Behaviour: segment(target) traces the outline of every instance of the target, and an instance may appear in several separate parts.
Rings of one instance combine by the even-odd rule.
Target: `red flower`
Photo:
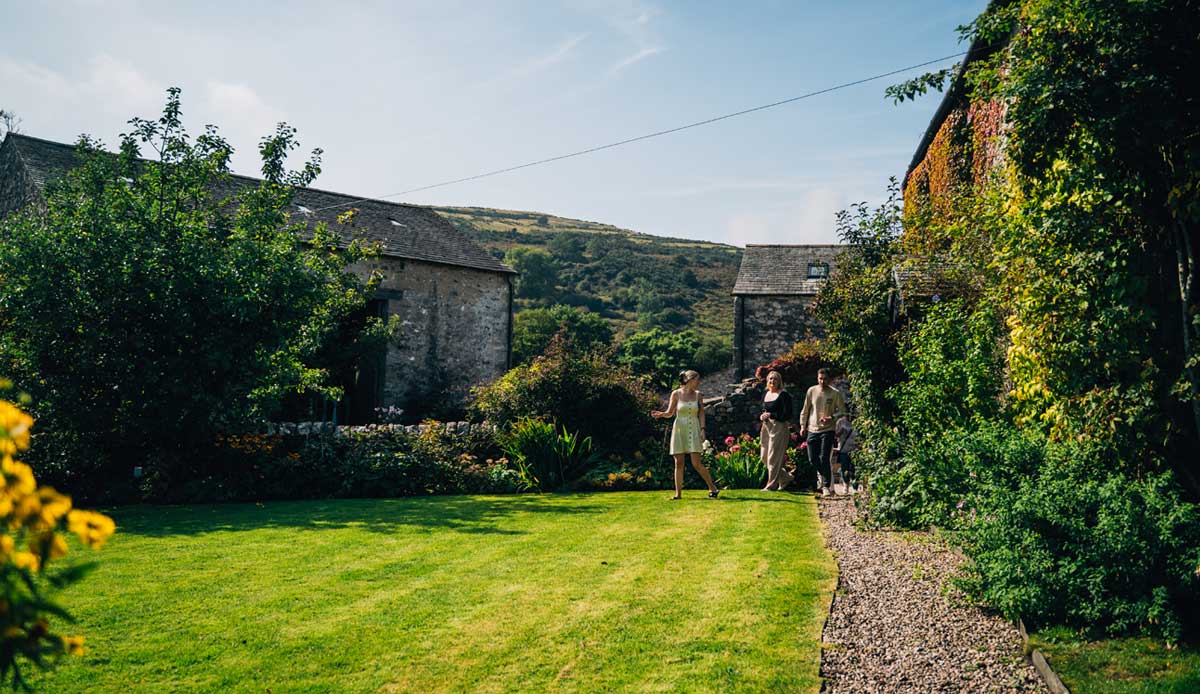
[[[807,448],[807,441],[800,442],[799,449],[803,450]]]
[[[728,446],[734,444],[736,440],[734,436],[730,435],[725,438],[724,443]]]

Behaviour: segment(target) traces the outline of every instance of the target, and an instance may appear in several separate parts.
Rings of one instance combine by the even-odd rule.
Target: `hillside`
[[[700,334],[731,340],[733,321],[732,291],[742,252],[738,247],[701,241],[654,236],[595,222],[559,217],[542,213],[467,207],[433,208],[500,259],[515,247],[546,251],[554,260],[554,286],[517,300],[516,310],[559,303],[584,306],[610,320],[618,334],[653,326],[672,329],[691,328]]]

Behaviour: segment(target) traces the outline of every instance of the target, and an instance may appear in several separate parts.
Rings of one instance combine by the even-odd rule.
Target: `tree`
[[[8,133],[19,133],[21,120],[11,111],[0,109],[0,141],[4,140]]]
[[[577,262],[582,260],[585,247],[584,241],[577,234],[559,233],[551,237],[548,243],[549,250],[556,259],[568,262]]]
[[[598,315],[572,306],[556,305],[551,307],[530,309],[516,314],[513,320],[513,361],[517,364],[527,363],[535,357],[543,354],[555,336],[560,335],[577,349],[585,351],[606,347],[611,343],[613,334],[608,322]]]
[[[208,443],[216,432],[238,427],[270,410],[284,394],[308,390],[338,396],[312,358],[346,317],[362,309],[373,287],[343,270],[370,252],[358,241],[342,248],[334,231],[319,225],[302,241],[303,226],[288,221],[294,187],[308,184],[319,174],[319,149],[299,172],[286,170],[286,155],[297,146],[294,130],[284,124],[259,144],[264,182],[248,186],[231,185],[228,164],[232,149],[212,126],[192,141],[182,125],[179,89],[171,89],[161,119],[133,119],[116,155],[85,136],[78,143],[80,165],[47,189],[45,210],[29,208],[0,223],[0,364],[33,399],[33,409],[50,432],[39,446],[40,473],[80,495],[98,496],[117,485],[127,489],[131,469],[138,464],[163,482],[185,482],[195,449]],[[143,145],[154,148],[157,160],[141,159]],[[369,328],[384,330],[376,319]]]
[[[656,387],[668,390],[678,386],[678,376],[681,371],[695,368],[695,359],[700,343],[694,332],[688,331],[673,333],[657,327],[634,333],[624,339],[618,348],[616,358],[617,362],[626,366],[635,373],[649,378]]]
[[[558,266],[553,257],[544,251],[517,246],[506,253],[505,260],[518,274],[516,282],[516,297],[532,299],[549,299],[553,297],[559,283]]]

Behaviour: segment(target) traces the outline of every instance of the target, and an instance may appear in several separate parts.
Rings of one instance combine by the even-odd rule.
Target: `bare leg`
[[[684,464],[685,454],[676,454],[673,456],[675,461],[674,474],[675,499],[681,498],[681,492],[683,484],[684,474]]]
[[[690,454],[692,466],[701,477],[708,487],[709,491],[716,491],[717,488],[708,470],[702,461],[701,453],[695,452]],[[682,480],[682,464],[680,461],[676,466],[677,474],[677,480]]]

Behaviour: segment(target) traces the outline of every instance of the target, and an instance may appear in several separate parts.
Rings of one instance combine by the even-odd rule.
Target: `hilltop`
[[[742,250],[730,245],[652,235],[597,222],[573,219],[537,212],[468,207],[434,207],[436,211],[499,259],[517,248],[543,251],[553,257],[553,288],[536,297],[517,299],[515,311],[558,303],[584,306],[609,320],[618,334],[653,326],[675,329],[693,328],[698,334],[731,340],[733,324],[732,288],[738,271]]]

